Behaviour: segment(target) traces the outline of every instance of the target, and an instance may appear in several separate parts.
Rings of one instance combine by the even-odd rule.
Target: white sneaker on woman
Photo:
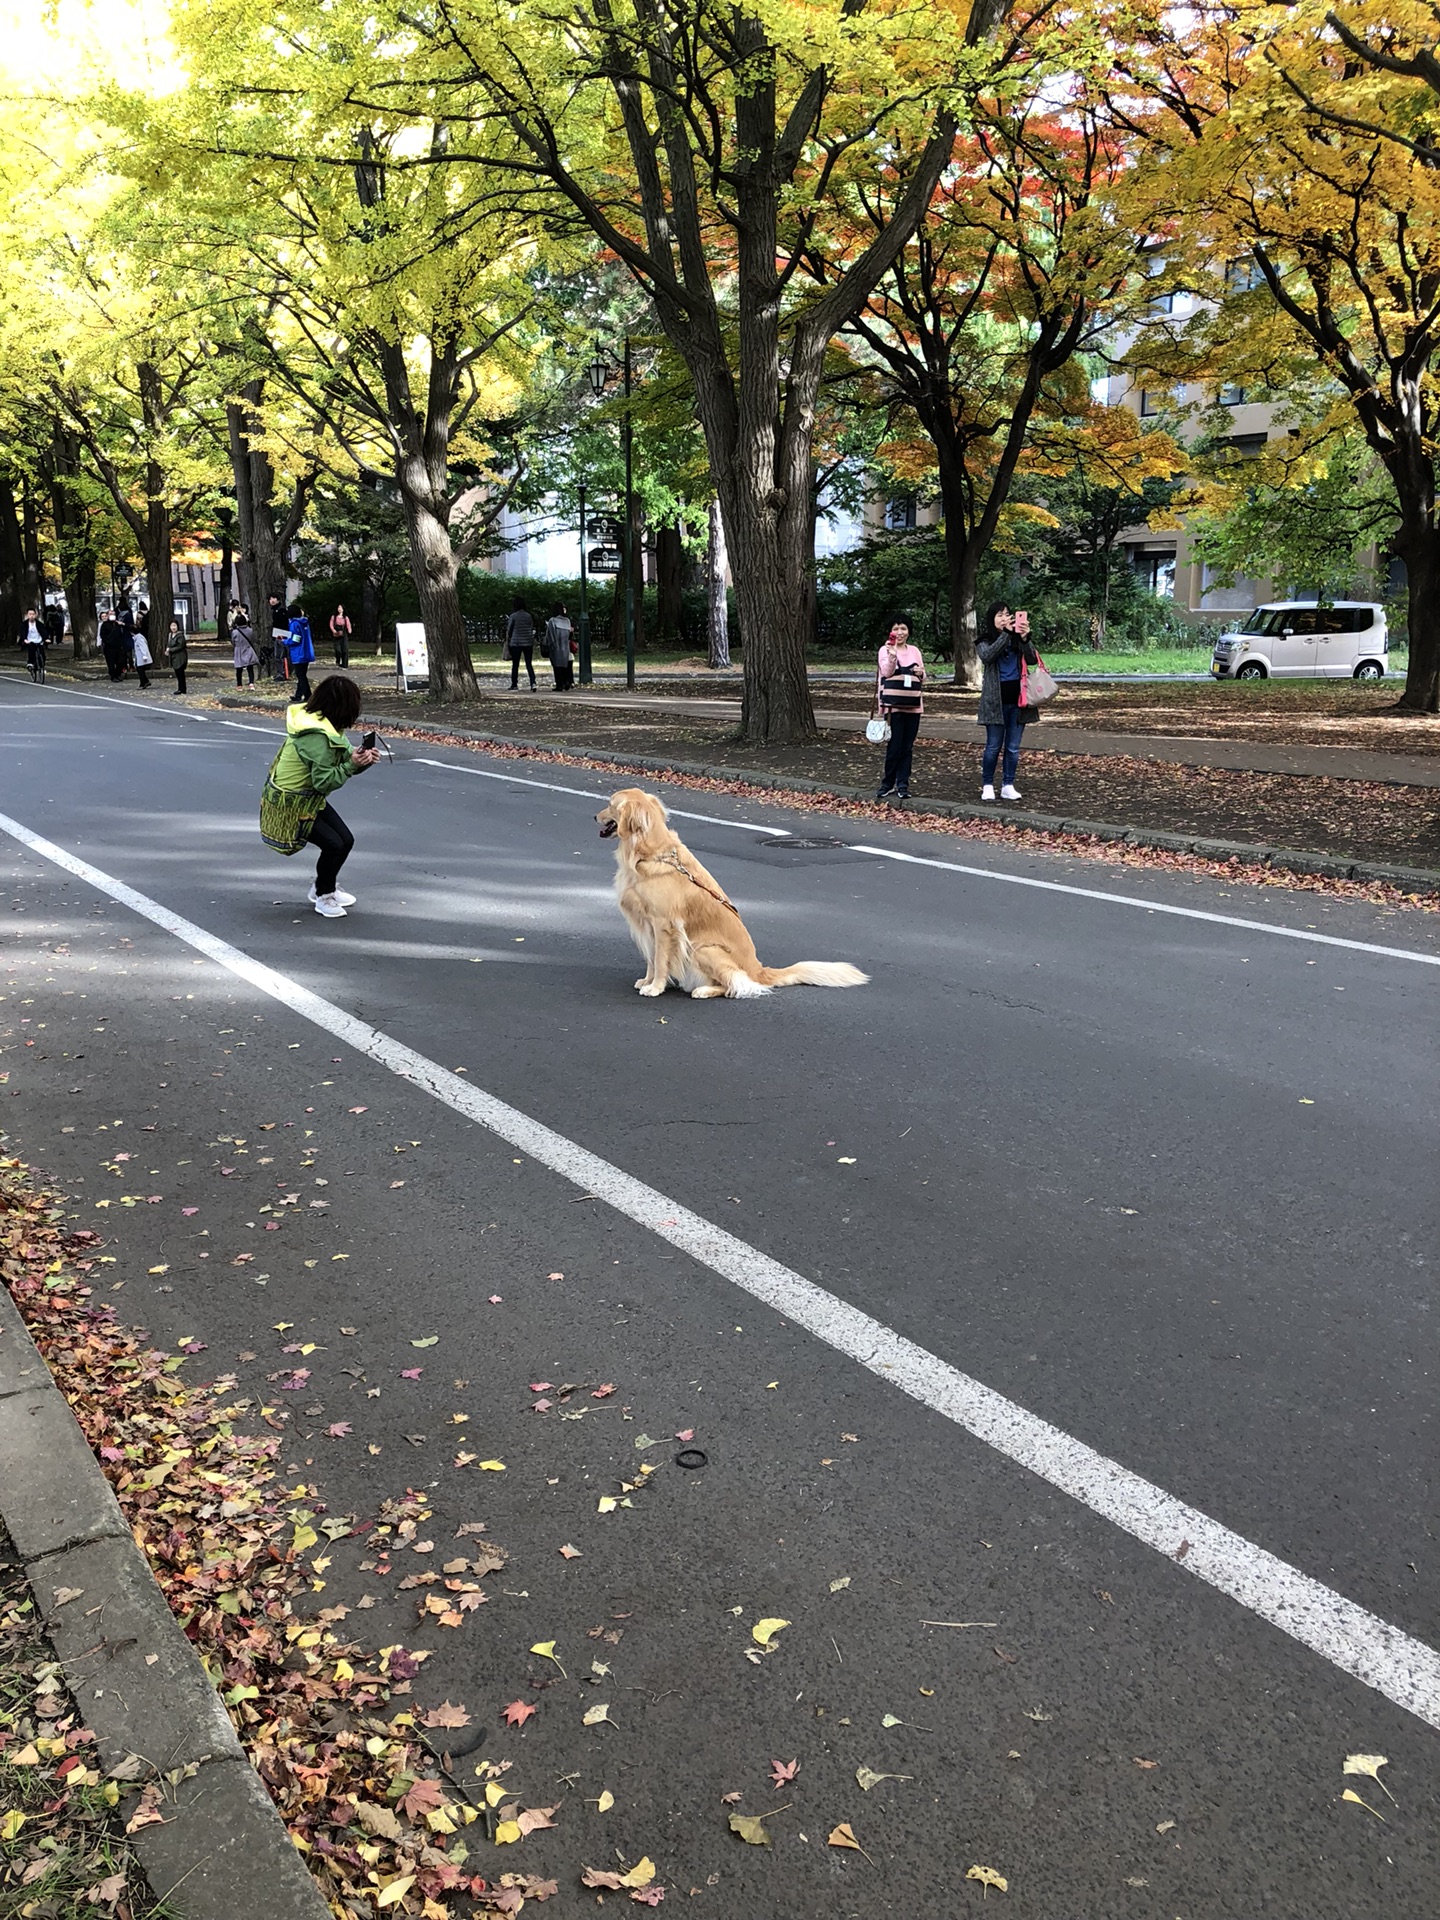
[[[1002,800],[1017,801],[1023,797],[1018,789],[1012,784],[1002,785],[1000,796]]]
[[[356,897],[337,886],[329,897],[335,900],[343,908],[347,908],[356,903]],[[308,894],[308,899],[314,904],[319,898],[317,891],[316,884],[312,881]]]
[[[986,784],[982,786],[980,797],[983,802],[993,802],[997,798],[993,784]]]
[[[347,917],[347,911],[337,892],[325,895],[317,895],[314,902],[314,911],[321,916],[329,918]]]

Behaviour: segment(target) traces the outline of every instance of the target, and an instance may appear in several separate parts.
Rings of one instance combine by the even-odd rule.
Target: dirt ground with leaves
[[[1046,753],[1042,726],[1029,731],[1019,774],[1025,809],[1075,818],[1423,868],[1440,868],[1440,790],[1358,781],[1198,767],[1136,757]],[[883,754],[857,734],[830,732],[810,746],[761,749],[736,743],[731,722],[575,705],[537,695],[535,699],[488,701],[438,712],[422,700],[367,695],[367,711],[429,726],[452,724],[588,754],[638,754],[735,769],[738,778],[746,769],[861,789],[877,784]],[[921,811],[926,799],[975,801],[979,786],[979,747],[923,734],[916,747],[909,812]]]

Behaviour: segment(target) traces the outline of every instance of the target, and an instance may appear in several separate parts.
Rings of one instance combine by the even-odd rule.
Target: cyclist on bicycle
[[[26,649],[27,663],[32,680],[38,682],[45,678],[45,654],[47,637],[45,629],[33,607],[26,611],[21,623],[19,639]]]

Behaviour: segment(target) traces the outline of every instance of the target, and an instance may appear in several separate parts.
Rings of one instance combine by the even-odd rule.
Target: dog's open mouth
[[[600,838],[613,837],[618,831],[618,822],[612,819],[603,823],[600,827]]]

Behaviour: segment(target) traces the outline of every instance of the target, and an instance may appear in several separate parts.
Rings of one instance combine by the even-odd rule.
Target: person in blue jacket
[[[308,676],[308,666],[316,657],[310,626],[301,601],[296,601],[290,605],[286,648],[295,679],[295,688],[292,694],[292,703],[303,703],[309,700],[311,691]]]

